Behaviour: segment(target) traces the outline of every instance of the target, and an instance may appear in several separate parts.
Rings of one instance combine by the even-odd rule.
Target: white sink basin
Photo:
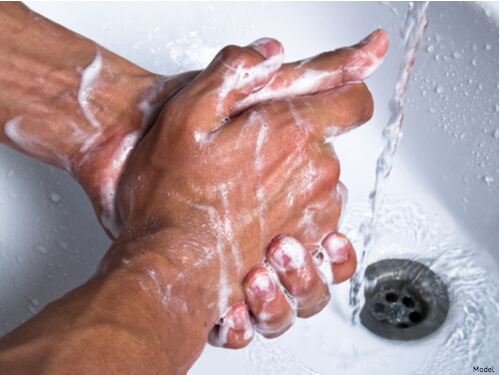
[[[471,374],[474,366],[498,368],[498,78],[498,4],[440,2],[430,4],[428,11],[429,24],[417,55],[405,108],[404,133],[391,175],[386,185],[386,196],[376,249],[370,260],[392,257],[409,257],[428,265],[448,283],[451,305],[446,323],[433,336],[414,342],[394,342],[375,337],[361,326],[351,326],[347,298],[348,284],[333,288],[332,302],[316,317],[297,321],[295,326],[281,338],[274,340],[257,339],[245,350],[232,351],[208,347],[190,374],[414,374]],[[399,34],[408,4],[379,2],[163,3],[136,2],[128,3],[34,3],[27,4],[43,15],[90,38],[147,69],[166,74],[204,67],[221,47],[228,44],[247,44],[260,37],[271,36],[283,41],[288,62],[356,42],[373,30],[382,27],[390,34],[391,45],[383,65],[368,82],[375,100],[375,115],[368,124],[336,140],[335,145],[342,164],[341,178],[350,191],[350,200],[341,229],[361,248],[358,228],[368,215],[368,196],[374,185],[375,162],[382,145],[381,131],[388,118],[387,104],[391,96],[402,52],[402,42]],[[5,334],[42,309],[44,305],[85,281],[92,273],[110,243],[98,223],[82,189],[67,174],[0,146],[0,335]]]

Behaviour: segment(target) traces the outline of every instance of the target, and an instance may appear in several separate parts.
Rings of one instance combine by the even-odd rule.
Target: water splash
[[[374,246],[374,235],[380,208],[383,201],[383,185],[392,169],[394,156],[402,136],[403,108],[411,72],[420,40],[427,24],[426,12],[429,2],[411,2],[404,23],[401,34],[404,41],[403,55],[394,91],[393,97],[389,103],[390,117],[383,133],[384,138],[386,143],[377,161],[375,188],[370,195],[372,214],[370,221],[363,225],[360,229],[364,237],[363,250],[357,270],[351,281],[351,288],[349,298],[349,302],[352,308],[352,321],[355,325],[359,320],[359,313],[363,302],[361,292],[363,285],[363,276],[365,272],[367,255]]]

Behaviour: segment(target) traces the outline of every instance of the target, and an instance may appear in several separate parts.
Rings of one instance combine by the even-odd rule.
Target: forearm
[[[122,171],[130,152],[143,134],[156,118],[157,114],[175,87],[184,81],[178,77],[174,80],[152,74],[142,69],[93,42],[38,15],[20,3],[2,2],[0,6],[0,24],[2,28],[0,35],[0,142],[42,161],[67,170],[83,187],[93,203],[99,218],[110,230],[114,216],[114,192]]]
[[[70,373],[119,374],[180,374],[185,373],[201,353],[207,339],[208,332],[217,318],[215,298],[216,291],[205,289],[203,285],[198,285],[192,272],[203,272],[200,268],[180,270],[173,267],[173,263],[149,248],[157,241],[143,238],[139,241],[117,241],[110,250],[103,265],[95,276],[85,284],[49,305],[39,314],[0,340],[0,374],[65,374]],[[173,235],[169,243],[155,244],[154,247],[169,248],[182,240]]]
[[[0,111],[1,141],[26,153],[51,164],[66,168],[74,172],[89,149],[105,139],[105,132],[117,132],[118,128],[126,134],[136,130],[141,123],[142,117],[141,109],[137,107],[145,90],[154,82],[150,74],[92,42],[32,12],[21,3],[0,3],[0,23],[3,27],[0,36]],[[129,104],[136,100],[135,108]]]

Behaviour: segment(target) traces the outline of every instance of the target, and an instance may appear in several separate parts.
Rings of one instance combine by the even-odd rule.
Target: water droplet
[[[51,192],[49,195],[50,198],[52,202],[56,203],[60,202],[62,197],[58,194],[55,192]]]
[[[428,46],[426,50],[427,52],[432,53],[434,51],[434,47],[432,44]]]
[[[491,50],[492,47],[491,44],[487,43],[485,45],[485,49],[487,50]]]
[[[442,94],[445,90],[443,86],[438,85],[435,90],[436,93],[438,94]]]
[[[484,177],[484,181],[489,185],[494,182],[494,178],[491,176],[488,175]]]
[[[40,253],[43,254],[47,254],[48,252],[48,251],[45,247],[41,245],[37,245],[36,247],[35,245],[35,249]]]
[[[64,241],[60,239],[58,239],[57,242],[57,244],[61,249],[66,250],[69,248],[69,245]]]
[[[25,295],[25,297],[28,301],[32,303],[32,305],[36,307],[40,306],[40,303],[38,299],[34,297],[28,296],[30,295]]]
[[[18,195],[11,189],[9,189],[9,196],[11,199],[16,200],[18,199]]]
[[[454,51],[452,55],[453,57],[453,58],[457,59],[461,59],[463,55],[462,54],[460,51]]]
[[[24,263],[24,261],[21,255],[17,254],[15,256],[16,262],[20,265]]]
[[[496,129],[493,134],[493,136],[495,139],[499,139],[499,129]]]
[[[472,65],[475,67],[477,67],[477,58],[474,57],[472,60]]]

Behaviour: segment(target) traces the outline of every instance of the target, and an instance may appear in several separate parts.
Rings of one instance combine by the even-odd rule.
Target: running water
[[[352,323],[356,324],[359,320],[359,313],[361,309],[364,297],[360,292],[363,288],[366,265],[366,261],[371,250],[374,246],[375,240],[374,235],[377,224],[378,216],[383,199],[383,184],[392,170],[393,160],[398,144],[402,136],[403,108],[411,71],[420,40],[427,24],[426,12],[429,2],[410,2],[404,25],[401,33],[404,41],[403,57],[397,79],[393,96],[389,103],[390,117],[383,133],[386,142],[377,162],[375,187],[370,196],[372,212],[370,221],[364,224],[360,229],[364,238],[363,244],[364,248],[356,272],[351,281],[349,300],[352,310]]]

